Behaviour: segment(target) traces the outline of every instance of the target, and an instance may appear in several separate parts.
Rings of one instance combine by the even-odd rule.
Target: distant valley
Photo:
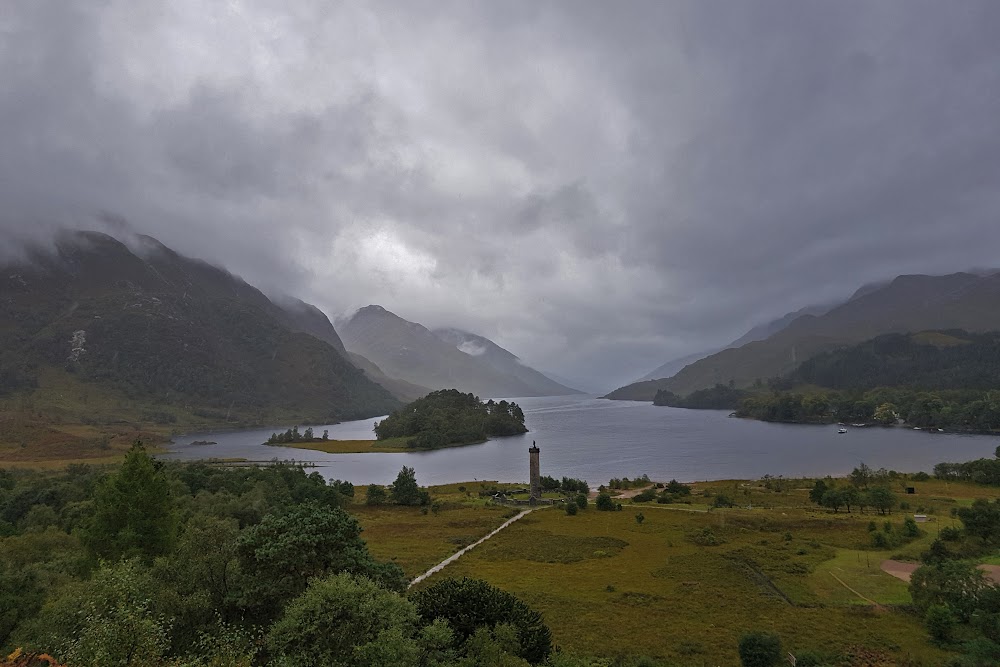
[[[440,329],[432,331],[420,324],[408,321],[376,305],[369,305],[337,324],[348,351],[368,358],[387,374],[405,381],[434,389],[454,388],[484,397],[505,397],[567,395],[581,392],[557,382],[521,363],[516,356],[484,337],[455,329]]]
[[[99,232],[63,232],[52,247],[29,249],[25,256],[0,268],[0,448],[23,456],[37,455],[47,442],[59,451],[104,450],[108,432],[131,428],[165,432],[169,430],[293,423],[326,423],[383,415],[434,390],[456,388],[485,397],[570,394],[577,392],[522,364],[516,356],[481,336],[450,328],[433,332],[372,305],[344,324],[346,344],[322,310],[291,296],[270,297],[238,277],[205,262],[180,255],[151,237],[130,235],[123,241]],[[30,454],[24,444],[35,443]]]

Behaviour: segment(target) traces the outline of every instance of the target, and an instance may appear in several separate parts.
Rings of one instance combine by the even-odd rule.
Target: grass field
[[[382,560],[389,560],[398,564],[409,578],[419,575],[457,551],[481,538],[503,523],[512,513],[512,509],[491,503],[478,497],[479,483],[433,487],[432,494],[438,505],[438,510],[424,512],[422,508],[389,506],[369,507],[363,505],[367,487],[357,487],[350,511],[358,517],[364,529],[362,536],[375,556]]]
[[[940,665],[948,654],[929,642],[922,622],[908,611],[908,585],[880,570],[883,558],[916,558],[932,541],[939,526],[952,524],[949,510],[962,500],[997,495],[995,490],[967,484],[917,483],[915,495],[899,497],[931,517],[921,536],[890,550],[871,550],[870,521],[881,531],[887,521],[898,531],[912,510],[887,516],[827,511],[808,504],[808,483],[785,479],[779,491],[739,480],[696,483],[690,504],[632,504],[624,499],[622,512],[598,512],[593,506],[573,517],[556,508],[539,509],[458,560],[420,586],[448,577],[476,576],[512,592],[542,612],[558,644],[566,651],[605,657],[645,655],[675,665],[735,665],[737,638],[751,629],[778,633],[788,651],[816,650],[842,654],[862,646],[882,661],[856,664]],[[365,528],[364,536],[376,556],[394,559],[413,577],[501,524],[511,509],[491,506],[478,497],[479,483],[432,488],[432,495],[442,503],[439,513],[422,514],[419,509],[353,507]],[[713,497],[723,493],[739,503],[735,509],[710,509]]]
[[[400,453],[465,446],[473,444],[479,444],[484,441],[456,443],[434,448],[412,448],[407,446],[408,437],[399,437],[382,440],[334,440],[307,442],[279,443],[273,446],[277,446],[318,451],[329,453]]]

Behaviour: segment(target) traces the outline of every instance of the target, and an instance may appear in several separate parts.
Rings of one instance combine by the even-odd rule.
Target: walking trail
[[[441,570],[451,563],[455,561],[467,552],[478,546],[528,514],[536,508],[532,508],[523,511],[505,522],[497,528],[485,536],[474,543],[460,550],[424,573],[416,577],[410,582],[409,587],[413,586]]]
[[[920,565],[920,563],[912,563],[893,560],[884,560],[880,565],[881,569],[887,573],[904,581],[909,583],[912,574]],[[981,564],[976,566],[985,573],[987,578],[995,585],[1000,584],[1000,566],[985,564]]]

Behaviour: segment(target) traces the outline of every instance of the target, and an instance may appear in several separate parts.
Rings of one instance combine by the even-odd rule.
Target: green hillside
[[[889,283],[861,291],[850,300],[820,316],[804,315],[765,340],[751,342],[738,348],[727,349],[688,365],[671,378],[629,385],[608,394],[608,398],[651,401],[659,389],[682,395],[732,381],[737,388],[752,387],[756,381],[788,375],[803,362],[819,354],[864,341],[883,334],[955,329],[977,332],[1000,330],[1000,274],[981,276],[965,272],[942,276],[911,275],[898,277]]]
[[[26,260],[2,268],[3,298],[0,305],[0,398],[8,411],[25,404],[50,405],[58,399],[62,408],[57,416],[36,410],[33,419],[96,424],[148,420],[160,424],[254,424],[285,420],[325,422],[385,414],[400,405],[389,393],[348,362],[331,340],[321,340],[255,288],[219,268],[180,256],[150,238],[140,238],[132,247],[99,233],[67,233],[60,238],[54,251],[36,251]]]

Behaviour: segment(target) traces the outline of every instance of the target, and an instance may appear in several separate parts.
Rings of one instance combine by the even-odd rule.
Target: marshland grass
[[[950,510],[958,501],[997,496],[997,490],[957,483],[907,482],[917,493],[899,496],[911,509],[885,516],[855,511],[834,513],[808,503],[809,481],[783,479],[780,490],[770,490],[756,482],[729,481],[695,483],[690,504],[633,504],[624,498],[621,512],[599,512],[592,506],[573,517],[556,508],[539,509],[475,549],[420,586],[454,575],[482,578],[517,595],[542,612],[558,644],[568,651],[598,656],[645,655],[676,665],[738,665],[736,648],[739,637],[752,629],[777,633],[788,651],[818,650],[841,654],[861,645],[883,656],[887,664],[939,665],[949,654],[929,642],[923,624],[910,610],[907,585],[878,568],[883,558],[916,558],[930,544],[940,526],[953,524]],[[370,548],[381,557],[395,557],[409,576],[423,571],[503,522],[505,508],[490,507],[477,497],[478,483],[467,483],[462,493],[455,484],[431,491],[443,504],[437,515],[410,508],[363,508],[356,505]],[[922,535],[887,551],[871,549],[870,521],[882,532],[887,521],[895,532],[917,507],[932,520],[921,525]],[[734,509],[710,508],[717,494],[725,494],[738,504]]]

